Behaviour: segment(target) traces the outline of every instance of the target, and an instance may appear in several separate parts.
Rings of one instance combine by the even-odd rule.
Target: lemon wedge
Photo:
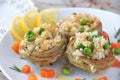
[[[53,25],[51,26],[56,26],[57,15],[58,9],[59,8],[48,8],[50,9],[45,9],[41,11],[40,12],[38,15],[36,24],[37,24],[38,27],[40,24],[47,23]]]
[[[24,17],[17,16],[13,19],[12,24],[10,30],[10,31],[12,35],[15,39],[15,40],[20,41],[22,40],[27,30],[33,29],[34,28],[40,25],[40,24],[47,23],[53,25],[51,26],[56,26],[57,15],[58,9],[56,8],[49,8],[51,9],[46,9],[42,10],[39,14],[37,10],[38,9],[34,9],[26,11],[24,15],[22,16]]]
[[[12,35],[15,39],[15,40],[19,41],[23,39],[22,38],[24,37],[25,32],[22,26],[21,21],[22,18],[20,16],[16,16],[13,20],[11,26],[10,31]]]
[[[21,22],[25,32],[30,29],[34,29],[32,28],[37,27],[36,21],[37,21],[38,12],[37,9],[32,9],[27,11],[26,11],[22,18]]]

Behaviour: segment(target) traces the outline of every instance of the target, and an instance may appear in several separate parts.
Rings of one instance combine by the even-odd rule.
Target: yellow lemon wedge
[[[25,32],[22,26],[21,21],[21,17],[20,16],[16,16],[13,20],[11,26],[10,31],[12,35],[15,39],[15,40],[19,41],[23,39],[22,38],[24,37]]]
[[[30,29],[34,29],[32,28],[37,27],[36,21],[37,21],[38,12],[37,9],[32,9],[27,11],[26,11],[22,18],[21,22],[25,32]]]
[[[51,26],[56,26],[56,22],[57,18],[58,8],[48,8],[50,9],[45,9],[41,11],[40,12],[38,15],[36,24],[37,24],[38,27],[40,24],[47,23],[53,25]]]

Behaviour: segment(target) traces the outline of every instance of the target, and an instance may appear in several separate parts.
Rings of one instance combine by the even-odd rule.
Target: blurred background
[[[114,12],[118,14],[120,14],[120,0],[0,0],[0,38],[9,28],[11,23],[11,19],[12,20],[14,16],[23,14],[26,10],[30,9],[37,8],[40,10],[44,9],[44,8],[59,7],[57,8],[71,7],[75,8],[76,7],[80,7],[78,8],[82,7],[91,8],[95,8],[109,11]],[[0,80],[8,80],[3,74],[0,70]]]
[[[61,7],[59,8],[64,7],[82,7],[95,8],[104,9],[110,11],[116,12],[120,13],[120,0],[55,0],[49,1],[51,0],[31,0],[34,2],[35,6],[36,6],[40,9],[42,9],[52,7]]]

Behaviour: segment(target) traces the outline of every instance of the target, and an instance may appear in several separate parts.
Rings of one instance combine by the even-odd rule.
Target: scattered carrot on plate
[[[106,32],[102,32],[101,34],[103,37],[103,38],[107,40],[108,38],[108,36]]]
[[[14,52],[18,54],[19,54],[19,48],[20,42],[16,42],[11,46],[13,47],[11,47]]]
[[[18,68],[17,66],[13,65],[13,67],[8,67],[11,69],[15,71],[20,72],[27,74],[30,73],[31,69],[29,65],[26,65],[22,66],[22,69]]]
[[[116,55],[119,55],[120,53],[120,42],[116,42],[118,43],[111,43],[111,48],[113,49],[113,53]]]
[[[111,47],[114,48],[120,48],[120,42],[116,42],[118,43],[111,43]]]
[[[28,74],[29,72],[30,74],[31,69],[29,65],[26,65],[22,66],[22,71],[21,69],[22,73]]]
[[[113,61],[112,67],[115,67],[120,68],[120,61],[119,60],[115,58],[114,63]]]
[[[38,80],[36,75],[32,73],[28,75],[28,80]]]
[[[56,75],[55,74],[54,70],[41,69],[40,72],[40,76],[44,78],[52,78]]]
[[[18,72],[21,72],[21,68],[20,70],[16,65],[13,65],[13,67],[8,67],[11,69]]]
[[[107,76],[103,76],[105,77],[102,77],[94,79],[92,80],[108,80]]]

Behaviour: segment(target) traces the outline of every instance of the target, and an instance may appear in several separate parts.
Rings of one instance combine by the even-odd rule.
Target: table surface
[[[57,0],[57,2],[54,2],[55,0],[51,4],[50,2],[48,3],[48,1],[47,0],[33,0],[34,3],[35,3],[35,6],[37,6],[39,9],[43,9],[43,8],[49,8],[49,7],[57,6],[57,7],[94,7],[94,8],[100,8],[103,9],[110,11],[120,14],[120,5],[118,9],[117,7],[114,7],[113,6],[111,7],[112,6],[108,7],[108,6],[105,6],[105,7],[100,6],[100,4],[103,4],[103,3],[100,3],[100,4],[96,5],[96,3],[93,2],[93,3],[92,2],[90,3],[89,2],[84,2],[84,4],[82,3],[82,6],[80,4],[76,4],[77,3],[77,1],[79,1],[79,0],[74,0],[74,1],[76,1],[76,3],[75,2],[73,2],[73,0]],[[9,80],[5,77],[5,75],[0,71],[0,80]],[[0,35],[1,33],[4,33],[0,31]],[[66,2],[63,2],[63,1],[66,1]],[[42,4],[42,5],[39,5],[39,4]],[[58,5],[58,3],[60,4]],[[89,1],[89,0],[86,1]],[[82,0],[81,0],[82,1]],[[117,2],[116,2],[117,3]],[[57,4],[57,5],[56,5]],[[58,5],[58,6],[57,5]],[[80,6],[79,6],[80,5]],[[91,6],[92,5],[92,6]]]

